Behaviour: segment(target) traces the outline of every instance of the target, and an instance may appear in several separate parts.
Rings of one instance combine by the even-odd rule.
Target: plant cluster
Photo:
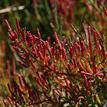
[[[18,20],[16,20],[17,31],[13,30],[9,24],[7,20],[6,21],[8,27],[9,37],[11,41],[11,46],[15,55],[17,55],[17,62],[23,66],[24,67],[30,68],[30,70],[28,76],[28,82],[20,73],[18,76],[18,82],[13,78],[11,83],[8,86],[10,93],[10,95],[7,100],[7,104],[11,104],[16,106],[23,105],[45,105],[55,106],[57,107],[66,105],[69,106],[94,106],[96,105],[101,106],[104,102],[106,96],[102,93],[107,91],[106,87],[107,83],[107,73],[106,69],[107,65],[107,53],[105,50],[104,44],[105,44],[104,40],[100,33],[93,27],[86,24],[83,25],[85,33],[82,35],[77,34],[73,35],[72,39],[69,40],[65,37],[61,40],[60,41],[56,32],[54,34],[55,42],[51,43],[49,36],[47,40],[43,40],[41,37],[41,33],[39,32],[35,35],[31,34],[30,31],[26,31],[20,27]],[[99,96],[102,94],[101,99]],[[91,100],[91,105],[90,103]]]
[[[25,3],[24,8],[22,11],[17,10],[8,14],[5,23],[8,30],[9,42],[9,46],[3,41],[0,46],[0,102],[0,106],[9,107],[65,107],[100,107],[106,105],[107,97],[107,35],[107,15],[106,0],[50,0],[38,0],[26,1],[18,3]],[[22,26],[28,23],[28,27],[24,28]],[[18,16],[15,21],[14,15]],[[11,54],[11,58],[9,55],[5,54],[7,53]],[[6,32],[4,30],[1,34]],[[21,17],[20,21],[17,20]],[[10,20],[11,24],[7,21]],[[0,26],[0,32],[2,31]],[[16,4],[18,2],[15,0]],[[8,56],[10,59],[7,59]]]

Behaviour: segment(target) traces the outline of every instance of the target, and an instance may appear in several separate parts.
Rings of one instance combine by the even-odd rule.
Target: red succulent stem
[[[59,40],[58,36],[56,32],[54,32],[54,36],[56,41],[58,45],[60,50],[62,50],[62,46]]]
[[[92,38],[91,27],[89,26],[87,30],[88,30],[88,34],[89,46],[90,57],[92,61]]]

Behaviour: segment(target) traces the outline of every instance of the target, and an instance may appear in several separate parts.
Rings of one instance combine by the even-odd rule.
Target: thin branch
[[[4,9],[2,9],[0,10],[0,14],[1,14],[13,11],[22,10],[26,7],[22,5],[23,6],[14,7],[16,6],[11,6]]]

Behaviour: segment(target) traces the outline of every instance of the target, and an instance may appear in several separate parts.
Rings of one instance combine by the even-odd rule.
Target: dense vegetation
[[[107,0],[22,0],[24,1],[18,0],[2,0],[0,4],[0,68],[0,106],[3,107],[67,107],[106,107],[107,105],[107,55]]]

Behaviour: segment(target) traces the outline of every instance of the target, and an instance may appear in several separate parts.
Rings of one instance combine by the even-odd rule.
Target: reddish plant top
[[[105,42],[103,38],[98,31],[94,28],[85,24],[84,25],[85,35],[80,36],[76,35],[70,40],[68,42],[67,37],[60,41],[56,32],[54,34],[55,42],[51,44],[50,42],[50,38],[46,39],[48,40],[44,40],[41,38],[41,34],[38,30],[37,36],[30,33],[30,31],[26,31],[20,27],[18,20],[16,20],[17,31],[14,31],[9,24],[7,20],[6,21],[8,27],[9,37],[11,41],[11,46],[13,50],[18,57],[17,60],[22,66],[27,67],[31,67],[31,72],[29,73],[30,77],[32,77],[35,82],[37,86],[36,92],[29,92],[31,91],[28,85],[22,77],[19,78],[21,90],[18,87],[17,90],[15,90],[22,94],[23,90],[28,90],[29,96],[29,100],[30,99],[34,100],[33,99],[38,96],[38,98],[35,103],[36,105],[40,102],[47,101],[55,105],[59,104],[60,100],[57,99],[59,95],[59,97],[65,97],[66,95],[66,98],[71,100],[71,99],[75,100],[75,103],[79,102],[78,101],[72,98],[71,92],[72,93],[80,93],[76,96],[79,97],[78,95],[84,90],[84,93],[86,90],[86,94],[91,95],[94,86],[91,84],[95,83],[94,78],[102,79],[100,80],[105,81],[107,80],[106,76],[107,70],[106,72],[107,62],[107,53],[105,50]],[[74,81],[77,80],[82,84],[78,86],[78,85],[79,84]],[[23,96],[22,97],[20,93],[20,98],[24,100]],[[81,88],[84,83],[85,88]],[[13,93],[10,87],[10,91],[12,95]],[[35,93],[37,93],[31,96],[30,95],[30,94]],[[11,98],[12,101],[15,102],[15,100]],[[83,100],[85,98],[84,94],[83,96]],[[19,98],[19,103],[21,103],[20,100]],[[22,81],[24,81],[23,84],[22,83],[21,85]],[[74,86],[74,82],[75,84],[75,89]],[[16,84],[15,87],[17,87]]]

